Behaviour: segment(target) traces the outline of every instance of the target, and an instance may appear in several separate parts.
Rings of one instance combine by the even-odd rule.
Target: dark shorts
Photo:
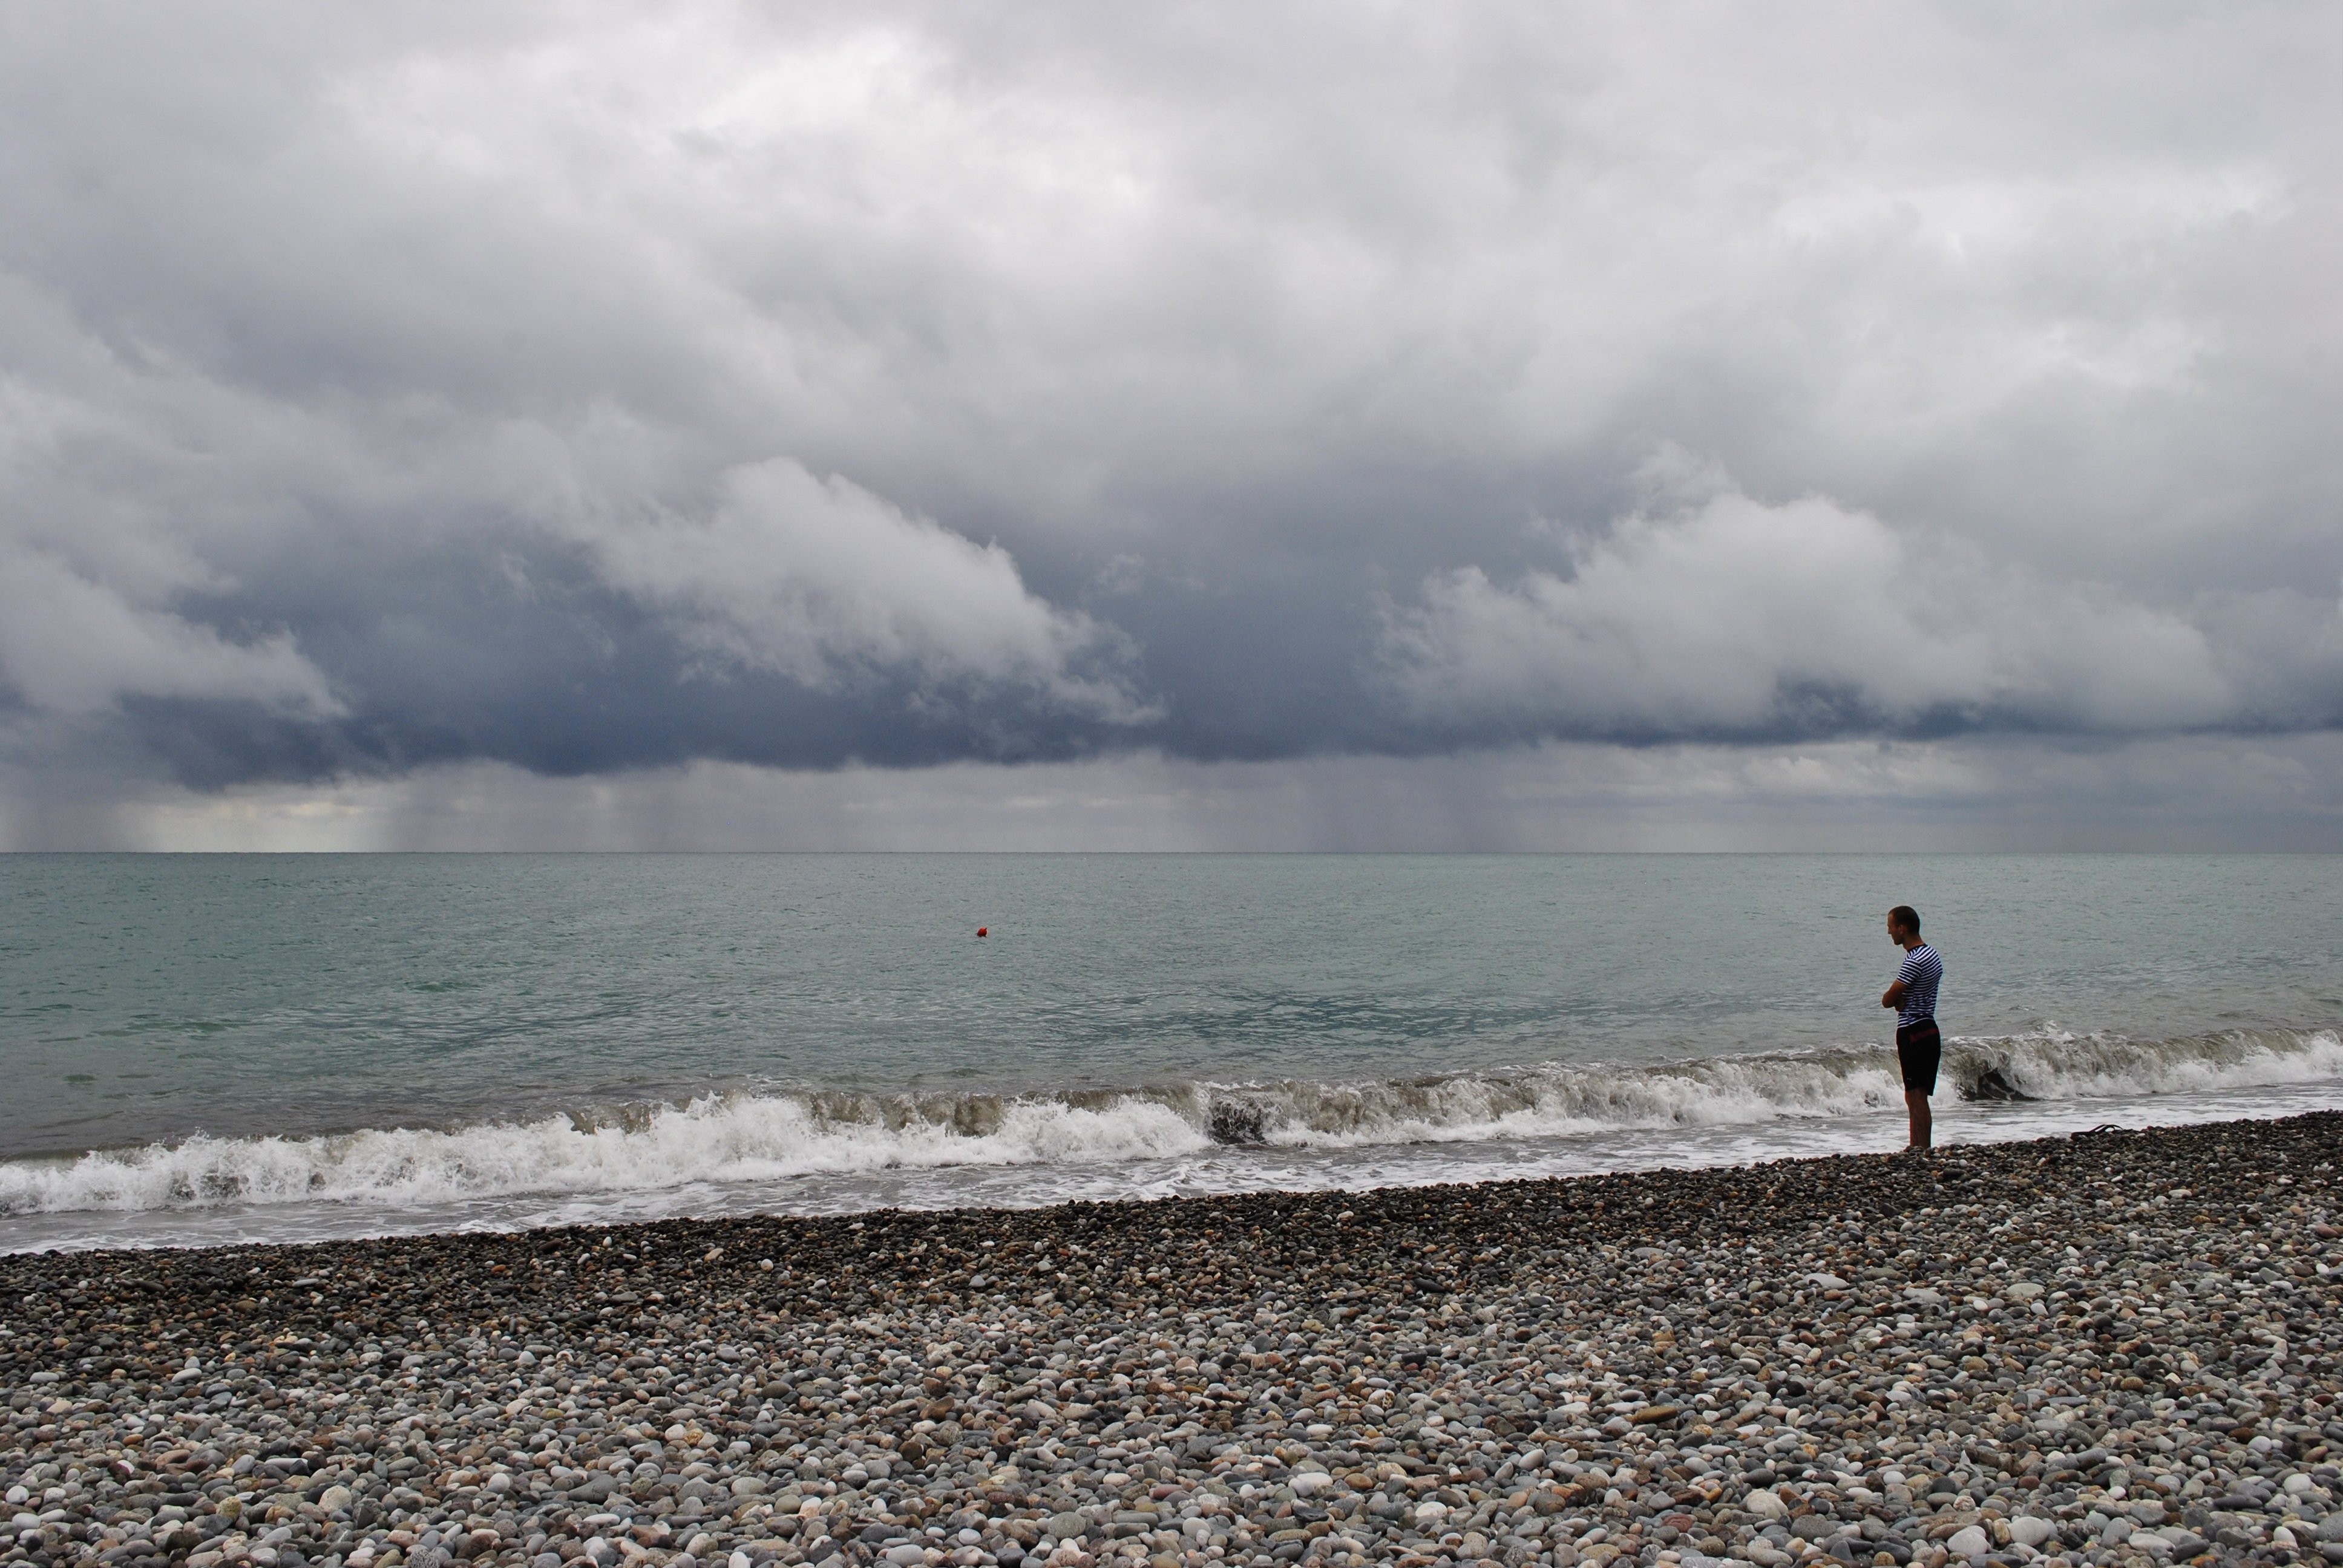
[[[1934,1094],[1942,1054],[1941,1036],[1936,1022],[1932,1018],[1896,1028],[1896,1049],[1904,1086],[1907,1092]]]

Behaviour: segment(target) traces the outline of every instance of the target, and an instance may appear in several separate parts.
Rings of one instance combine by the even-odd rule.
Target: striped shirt
[[[1934,1019],[1943,968],[1938,954],[1925,942],[1908,950],[1900,969],[1898,980],[1905,989],[1898,1014],[1899,1027]]]

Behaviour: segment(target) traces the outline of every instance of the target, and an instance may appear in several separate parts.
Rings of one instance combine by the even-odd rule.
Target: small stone
[[[2274,1337],[2343,1308],[2343,1283],[2253,1249],[2328,1199],[2309,1178],[2343,1133],[2326,1114],[2282,1121],[1941,1151],[1929,1163],[1862,1159],[1323,1198],[1295,1192],[1085,1210],[1076,1232],[1051,1211],[779,1219],[340,1243],[302,1257],[305,1279],[327,1280],[331,1260],[430,1277],[462,1302],[428,1316],[352,1284],[312,1320],[290,1322],[218,1253],[0,1257],[0,1286],[49,1314],[63,1345],[20,1344],[8,1541],[26,1559],[74,1555],[111,1567],[291,1568],[338,1551],[348,1568],[453,1568],[452,1554],[560,1568],[773,1568],[779,1558],[843,1568],[904,1549],[1013,1568],[1137,1568],[1393,1560],[1618,1568],[1968,1563],[1976,1529],[2001,1568],[2031,1553],[2184,1563],[2221,1518],[2222,1550],[2343,1558],[2343,1518],[2308,1456],[2334,1412],[2310,1397],[2328,1382]],[[249,1506],[153,1504],[151,1556],[123,1533],[113,1480],[151,1471],[169,1497],[237,1477]],[[2128,1294],[2154,1288],[2168,1316],[2136,1369],[2106,1366]],[[74,1337],[113,1300],[155,1302],[156,1352]],[[2059,1227],[2079,1182],[2114,1211],[2087,1257]],[[1403,1257],[1323,1246],[1322,1230],[1356,1221],[1416,1239]],[[1160,1268],[1188,1220],[1220,1231],[1212,1271]],[[2232,1482],[2167,1505],[2149,1483],[2202,1460]],[[1713,1241],[1680,1223],[1730,1210],[1744,1221]],[[2173,1168],[2192,1171],[2192,1201],[2157,1202]],[[958,1267],[1019,1285],[973,1300]],[[127,1381],[89,1378],[99,1353],[119,1358]],[[2012,1462],[2043,1455],[2029,1488]]]
[[[1980,1563],[1992,1552],[1991,1539],[1981,1527],[1972,1524],[1956,1531],[1944,1542],[1945,1549],[1954,1556],[1968,1559],[1971,1563]]]

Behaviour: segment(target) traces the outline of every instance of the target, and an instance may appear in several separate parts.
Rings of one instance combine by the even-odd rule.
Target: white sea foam
[[[381,1129],[317,1137],[209,1138],[0,1165],[0,1216],[332,1204],[399,1212],[504,1197],[594,1198],[871,1172],[1041,1167],[1098,1171],[1199,1157],[1496,1142],[1875,1117],[1902,1107],[1892,1053],[1876,1047],[1646,1066],[1568,1065],[1352,1083],[1184,1084],[1051,1095],[886,1097],[840,1093],[734,1092],[673,1105],[442,1129]],[[2332,1031],[2255,1031],[2147,1042],[2047,1030],[2028,1036],[1950,1042],[1944,1091],[2072,1102],[2343,1081],[2343,1040]]]
[[[2049,1030],[2033,1035],[1993,1040],[1953,1042],[1946,1063],[1966,1088],[1973,1089],[1986,1070],[1996,1070],[2024,1097],[2039,1100],[2083,1100],[2144,1093],[2168,1094],[2325,1081],[2343,1077],[2343,1040],[2335,1030],[2244,1030],[2149,1042]]]
[[[371,1130],[311,1138],[192,1139],[126,1151],[92,1152],[68,1161],[26,1161],[0,1166],[0,1213],[331,1201],[409,1206],[507,1193],[616,1193],[706,1181],[759,1181],[811,1174],[892,1168],[1140,1160],[1181,1153],[1209,1143],[1192,1125],[1166,1105],[1129,1099],[1097,1110],[1042,1099],[1003,1101],[982,1131],[970,1133],[940,1118],[837,1118],[832,1097],[732,1094],[595,1120],[563,1117],[456,1128]]]

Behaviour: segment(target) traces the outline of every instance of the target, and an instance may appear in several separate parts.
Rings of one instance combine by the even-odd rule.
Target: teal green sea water
[[[1134,856],[21,857],[0,859],[8,917],[0,941],[0,1247],[284,1236],[747,1208],[839,1208],[881,1202],[1021,1201],[1264,1184],[1358,1184],[1893,1145],[1900,1121],[1877,995],[1896,968],[1883,910],[1914,902],[1945,959],[1946,1135],[1992,1138],[2100,1121],[2263,1113],[2343,1101],[2343,859],[2328,857],[1151,857]],[[2024,1101],[1962,1101],[1981,1080]]]

